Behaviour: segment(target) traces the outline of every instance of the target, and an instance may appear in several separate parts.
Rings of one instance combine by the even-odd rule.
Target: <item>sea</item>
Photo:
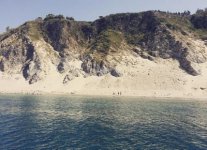
[[[52,150],[77,150],[124,150],[171,150],[207,150],[207,100],[173,98],[169,99],[156,98],[116,97],[100,97],[56,95],[2,95],[0,97],[0,150],[28,150],[32,149],[37,150],[47,149]]]

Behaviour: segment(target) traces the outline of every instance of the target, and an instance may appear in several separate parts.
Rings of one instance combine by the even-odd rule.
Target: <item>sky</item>
[[[158,10],[175,12],[189,10],[194,13],[198,8],[207,8],[207,0],[0,0],[0,33],[4,32],[7,26],[14,28],[20,25],[29,20],[32,20],[38,17],[44,17],[50,13],[58,15],[58,14],[62,14],[65,16],[73,17],[77,20],[92,21],[96,19],[100,16],[103,16],[116,13],[131,12],[137,12],[149,10]]]

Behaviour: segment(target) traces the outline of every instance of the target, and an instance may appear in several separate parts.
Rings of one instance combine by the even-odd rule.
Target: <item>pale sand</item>
[[[10,76],[1,72],[0,73],[0,92],[2,93],[43,94],[64,94],[87,95],[94,95],[111,96],[114,92],[116,96],[118,92],[121,92],[122,96],[128,96],[151,97],[168,97],[203,98],[203,99],[207,98],[207,63],[201,64],[194,67],[198,68],[201,72],[201,75],[197,76],[192,76],[186,73],[181,69],[179,68],[179,64],[176,60],[168,59],[170,60],[157,59],[155,62],[140,58],[140,57],[127,56],[122,58],[121,64],[116,68],[125,74],[121,77],[116,78],[108,74],[104,76],[99,77],[95,76],[90,76],[85,78],[82,76],[76,78],[64,86],[63,81],[65,74],[61,74],[57,73],[56,68],[52,64],[46,79],[37,83],[30,85],[28,83],[21,75],[14,75]],[[81,65],[77,62],[74,62],[74,65]]]

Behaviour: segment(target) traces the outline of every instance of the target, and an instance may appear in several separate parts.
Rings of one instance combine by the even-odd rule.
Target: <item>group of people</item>
[[[122,95],[122,93],[120,92],[118,92],[117,95]],[[116,95],[115,91],[114,93],[113,91],[113,95]]]

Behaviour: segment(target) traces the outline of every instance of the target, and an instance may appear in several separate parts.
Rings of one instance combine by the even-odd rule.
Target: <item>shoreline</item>
[[[198,97],[176,96],[149,96],[131,95],[112,95],[106,94],[102,95],[96,94],[80,94],[82,93],[74,94],[62,92],[43,92],[38,91],[38,92],[4,92],[0,91],[0,96],[18,95],[23,96],[59,96],[76,97],[85,97],[94,98],[98,97],[103,98],[122,98],[120,99],[128,98],[133,99],[138,98],[138,100],[146,99],[147,100],[152,100],[150,99],[157,100],[171,100],[175,101],[175,102],[179,100],[186,101],[194,101],[192,100],[199,101],[207,101],[207,98],[203,97]]]

